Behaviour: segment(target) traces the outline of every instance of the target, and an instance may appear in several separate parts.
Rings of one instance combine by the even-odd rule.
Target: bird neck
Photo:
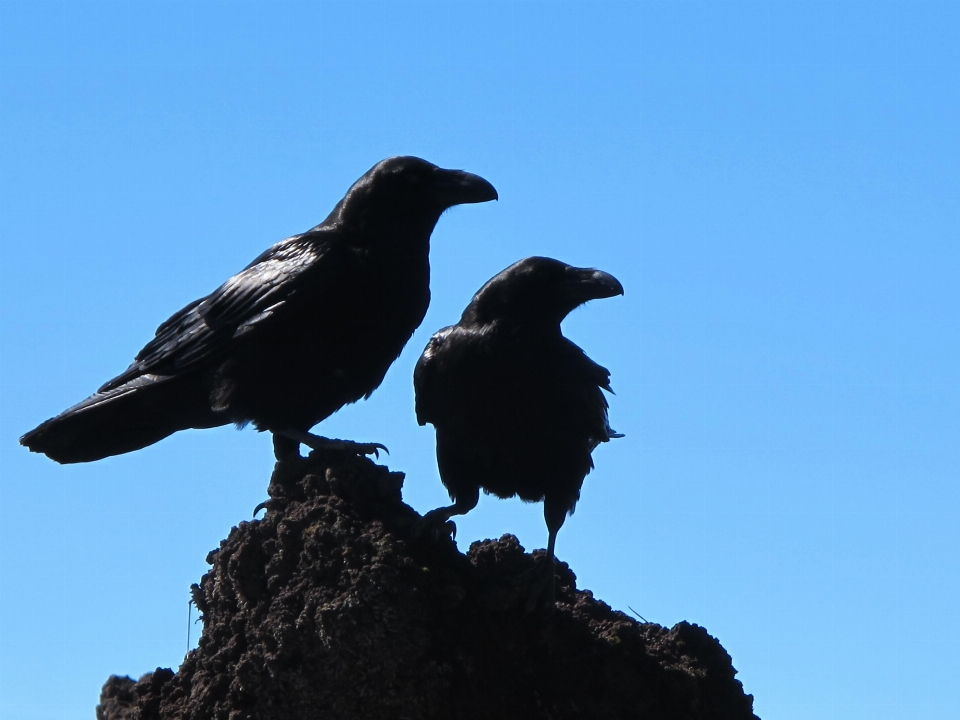
[[[519,317],[506,317],[497,319],[486,324],[493,333],[508,338],[516,338],[523,341],[534,340],[541,344],[558,341],[563,337],[559,323],[547,322],[541,320]]]

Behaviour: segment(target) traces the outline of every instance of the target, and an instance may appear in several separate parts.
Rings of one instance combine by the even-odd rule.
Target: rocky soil
[[[542,553],[526,554],[513,535],[474,543],[464,556],[450,539],[421,535],[420,515],[401,501],[402,475],[363,458],[314,455],[278,464],[270,483],[270,504],[263,519],[240,523],[208,558],[211,569],[192,590],[204,621],[198,648],[188,654],[177,672],[160,668],[137,681],[113,675],[104,685],[97,720],[296,720],[309,718],[442,720],[581,719],[634,718],[752,720],[752,696],[745,694],[726,651],[703,628],[683,622],[671,629],[637,622],[576,587],[576,577],[564,563],[557,564],[557,607],[524,612]]]

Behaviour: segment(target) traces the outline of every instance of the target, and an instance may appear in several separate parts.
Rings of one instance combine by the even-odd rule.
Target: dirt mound
[[[203,635],[176,673],[161,668],[138,681],[112,676],[103,688],[97,720],[247,719],[356,718],[462,719],[675,718],[753,719],[751,695],[745,695],[725,650],[699,626],[682,623],[671,629],[639,623],[576,588],[574,574],[559,562],[556,609],[525,613],[524,606],[536,577],[537,555],[526,554],[514,536],[474,543],[463,556],[451,540],[418,536],[420,516],[401,501],[402,475],[362,459],[314,456],[278,464],[270,483],[270,504],[263,520],[240,523],[208,558],[212,568],[192,590],[203,617]]]

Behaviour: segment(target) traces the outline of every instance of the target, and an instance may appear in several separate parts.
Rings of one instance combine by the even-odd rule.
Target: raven
[[[87,462],[143,448],[179,430],[248,423],[272,432],[277,459],[298,453],[299,443],[369,453],[382,446],[331,441],[308,434],[308,430],[343,406],[371,394],[424,317],[429,303],[429,238],[441,214],[453,205],[498,199],[495,187],[479,176],[462,171],[443,169],[416,157],[392,157],[378,163],[354,183],[323,222],[306,232],[280,241],[206,297],[194,301],[163,323],[125,372],[104,384],[95,394],[22,436],[20,443],[61,463]]]
[[[557,532],[577,504],[584,479],[593,466],[591,454],[598,444],[620,436],[608,424],[608,405],[602,390],[611,391],[608,370],[592,361],[580,348],[562,335],[560,324],[569,312],[586,301],[623,294],[623,287],[612,275],[593,269],[575,268],[550,258],[530,257],[515,263],[488,281],[475,295],[457,324],[434,333],[414,370],[417,422],[435,425],[439,474],[454,504],[431,511],[425,517],[426,527],[449,527],[449,517],[466,513],[477,505],[480,488],[501,498],[517,496],[528,502],[543,501],[548,533],[547,559],[549,600],[552,604],[554,549]],[[531,610],[543,585],[539,586],[527,606]]]

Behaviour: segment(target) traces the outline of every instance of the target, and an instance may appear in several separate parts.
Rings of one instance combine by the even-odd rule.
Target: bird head
[[[442,213],[453,205],[484,202],[498,199],[497,191],[490,183],[480,176],[459,170],[444,169],[422,159],[410,156],[399,156],[386,159],[378,163],[353,184],[329,218],[367,231],[381,229],[431,231]]]
[[[620,282],[610,274],[591,268],[578,268],[547,257],[528,257],[506,268],[486,283],[477,293],[463,315],[463,321],[483,324],[498,320],[512,320],[524,322],[559,324],[572,310],[587,301],[621,295],[625,292]]]

